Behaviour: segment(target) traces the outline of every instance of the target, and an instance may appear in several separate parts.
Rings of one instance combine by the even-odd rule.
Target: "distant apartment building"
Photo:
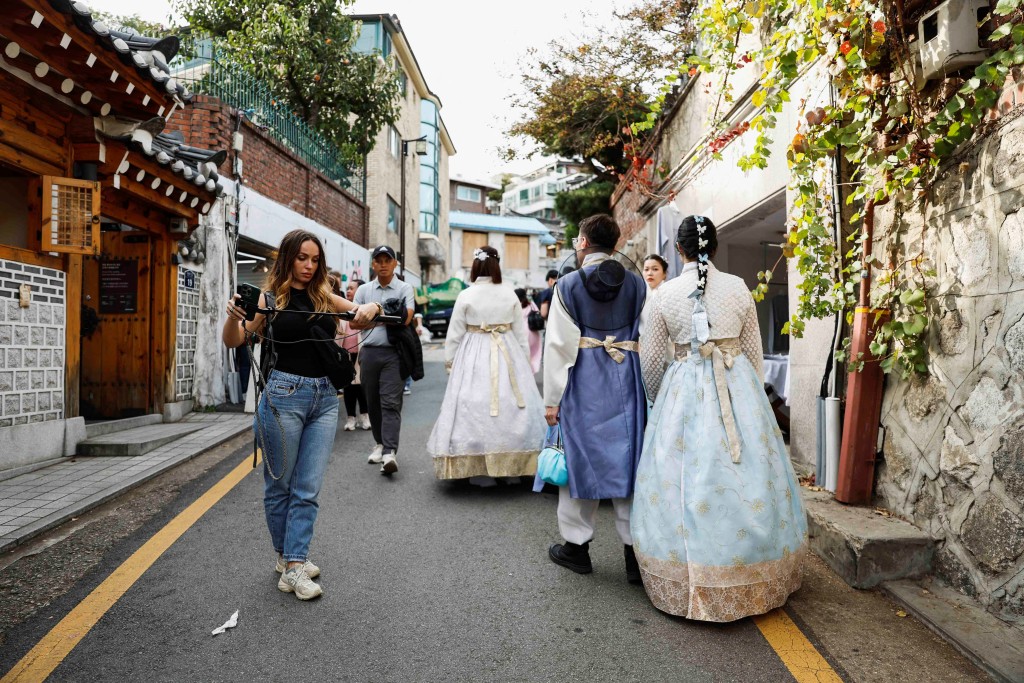
[[[557,214],[555,207],[555,195],[586,184],[594,177],[588,166],[581,163],[567,160],[559,160],[547,164],[525,175],[513,177],[502,196],[501,213],[505,215],[527,216],[539,219],[559,231],[564,227],[564,223]]]
[[[473,213],[491,213],[488,198],[488,193],[495,190],[501,190],[500,185],[493,184],[488,182],[468,179],[459,176],[455,176],[450,179],[449,188],[451,210]]]
[[[441,115],[441,100],[429,88],[397,16],[385,14],[353,15],[363,26],[355,48],[364,53],[376,53],[387,59],[394,56],[401,71],[402,92],[400,106],[401,113],[396,123],[381,130],[376,145],[366,159],[366,200],[369,224],[369,245],[388,244],[395,248],[404,266],[406,280],[414,285],[446,280],[450,239],[448,217],[450,208],[448,158],[456,152]]]

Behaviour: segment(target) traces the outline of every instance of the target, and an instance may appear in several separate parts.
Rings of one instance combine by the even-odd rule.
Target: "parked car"
[[[431,333],[433,337],[444,337],[447,333],[453,309],[454,308],[450,307],[428,313],[423,316],[423,324]]]

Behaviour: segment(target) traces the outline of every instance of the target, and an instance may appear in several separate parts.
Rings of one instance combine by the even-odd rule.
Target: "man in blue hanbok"
[[[637,467],[642,448],[646,418],[646,401],[638,355],[640,317],[647,289],[642,278],[611,258],[621,233],[609,215],[595,215],[580,222],[580,236],[573,241],[582,267],[557,281],[548,319],[544,360],[544,396],[548,424],[560,423],[568,473],[568,486],[559,488],[558,526],[565,543],[551,545],[548,555],[553,562],[579,573],[592,572],[589,549],[600,499],[612,499],[617,520],[616,526],[624,547],[627,577],[634,584],[640,581],[630,530],[630,511]]]

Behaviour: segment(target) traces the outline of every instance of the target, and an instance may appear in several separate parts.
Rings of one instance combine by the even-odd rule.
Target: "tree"
[[[610,181],[595,181],[574,190],[559,193],[555,195],[555,211],[566,221],[565,238],[567,247],[571,243],[571,239],[578,235],[578,225],[584,218],[601,213],[607,213],[611,196],[614,191],[616,184]]]
[[[506,189],[511,182],[513,175],[509,173],[501,174],[500,183],[500,189],[494,189],[489,191],[487,195],[489,200],[500,203],[502,201],[503,195]]]
[[[354,49],[362,26],[341,11],[354,0],[174,0],[173,7],[188,20],[194,31],[205,33],[225,43],[229,60],[239,65],[267,84],[281,101],[334,142],[350,163],[356,163],[375,146],[376,136],[383,127],[395,122],[399,114],[399,74],[393,60],[384,60],[380,55],[359,53]]]
[[[525,91],[513,101],[525,114],[509,131],[510,136],[528,138],[536,142],[542,154],[583,159],[601,179],[611,179],[631,166],[642,142],[633,138],[629,124],[645,119],[657,104],[654,90],[667,74],[674,72],[691,51],[693,32],[684,19],[695,5],[696,0],[645,0],[630,11],[616,15],[619,23],[612,29],[596,32],[579,44],[572,40],[552,41],[546,51],[530,50],[521,79]]]
[[[127,15],[119,15],[107,12],[94,10],[90,12],[94,19],[99,19],[110,29],[126,32],[133,31],[144,36],[160,38],[177,33],[174,30],[160,23],[148,21],[137,14]]]

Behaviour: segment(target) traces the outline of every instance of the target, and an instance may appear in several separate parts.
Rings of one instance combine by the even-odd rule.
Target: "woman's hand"
[[[228,318],[244,323],[246,316],[246,310],[237,304],[240,299],[240,295],[236,294],[229,300],[227,307],[227,312]]]
[[[545,418],[549,426],[555,427],[559,421],[560,406],[545,406]]]
[[[355,316],[352,322],[356,326],[365,328],[371,324],[381,312],[381,307],[375,303],[366,303],[358,306],[355,313]]]

